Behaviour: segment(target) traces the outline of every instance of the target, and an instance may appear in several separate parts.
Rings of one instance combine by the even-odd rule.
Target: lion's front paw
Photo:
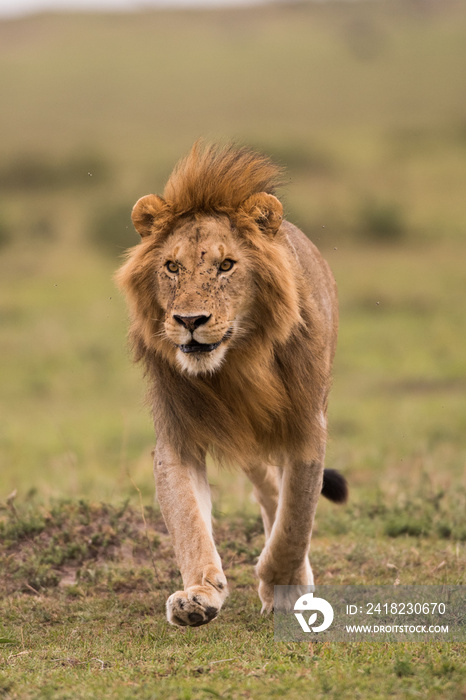
[[[216,617],[222,605],[225,596],[220,594],[217,590],[207,585],[191,586],[186,591],[177,591],[168,598],[166,606],[167,612],[167,618],[170,624],[181,626],[188,626],[197,627],[208,623]]]

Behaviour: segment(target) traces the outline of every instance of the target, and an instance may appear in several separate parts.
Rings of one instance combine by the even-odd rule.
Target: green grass
[[[155,502],[150,453],[155,441],[139,368],[132,366],[126,346],[126,310],[111,280],[121,251],[138,240],[128,220],[132,203],[145,192],[160,191],[170,168],[198,136],[238,140],[260,148],[288,167],[289,181],[282,193],[287,213],[321,248],[335,273],[340,293],[341,326],[331,399],[327,466],[341,470],[350,481],[351,499],[346,507],[320,502],[311,549],[316,581],[330,584],[465,583],[464,467],[466,454],[464,261],[466,257],[466,122],[463,67],[466,61],[466,9],[463,3],[419,4],[390,1],[375,3],[306,3],[235,10],[142,12],[132,15],[48,15],[0,22],[1,133],[9,136],[0,143],[0,441],[0,698],[271,698],[465,698],[464,647],[458,644],[274,644],[272,618],[260,616],[253,567],[264,540],[250,486],[242,475],[208,466],[214,501],[216,538],[232,591],[220,618],[204,628],[179,630],[165,623],[164,600],[181,584],[171,546]]]
[[[258,517],[219,520],[217,530],[219,547],[232,590],[220,618],[204,628],[180,630],[166,625],[163,605],[168,594],[179,587],[180,581],[167,533],[157,509],[146,507],[143,512],[126,504],[118,506],[98,505],[84,501],[57,503],[48,508],[32,503],[10,504],[0,519],[2,584],[0,659],[2,664],[0,687],[7,698],[155,698],[191,698],[215,696],[227,698],[267,698],[286,693],[291,697],[346,697],[403,698],[409,696],[460,698],[465,676],[462,645],[451,643],[397,644],[273,643],[273,618],[260,616],[252,568],[264,540]],[[396,578],[403,583],[463,583],[464,562],[454,538],[436,529],[435,523],[413,534],[387,538],[386,529],[396,514],[381,498],[377,504],[350,504],[346,510],[322,509],[312,546],[314,567],[319,580],[326,583],[393,584]],[[420,513],[427,518],[438,510],[438,502],[418,493]],[[450,503],[441,517],[460,520],[464,510],[464,502]]]

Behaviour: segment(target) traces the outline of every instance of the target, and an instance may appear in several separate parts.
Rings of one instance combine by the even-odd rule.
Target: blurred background
[[[266,153],[287,168],[287,184],[280,193],[289,219],[301,227],[323,252],[336,276],[340,294],[341,328],[330,407],[328,466],[342,470],[352,484],[355,499],[460,491],[464,486],[466,445],[466,319],[466,3],[447,0],[308,1],[217,7],[142,7],[120,2],[85,3],[85,11],[76,12],[79,2],[41,6],[30,3],[0,3],[0,397],[0,502],[16,489],[22,498],[86,498],[115,501],[137,497],[136,486],[150,503],[154,492],[150,453],[155,441],[140,368],[132,366],[126,344],[126,309],[111,279],[125,249],[139,241],[130,223],[131,206],[144,193],[160,192],[172,167],[198,137],[246,144]],[[250,489],[240,474],[216,471],[210,471],[218,513],[251,509]]]

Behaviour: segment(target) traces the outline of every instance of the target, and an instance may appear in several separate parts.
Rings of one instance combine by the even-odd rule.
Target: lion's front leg
[[[170,623],[179,626],[199,626],[207,623],[216,617],[227,595],[227,582],[222,570],[221,560],[216,550],[212,535],[210,491],[206,476],[205,464],[187,463],[181,464],[168,446],[159,444],[155,453],[154,469],[158,499],[162,512],[173,542],[176,558],[183,580],[184,590],[173,593],[167,600],[167,618]]]
[[[322,487],[323,473],[323,462],[314,460],[309,462],[295,461],[287,465],[283,472],[278,510],[272,530],[257,564],[256,571],[259,577],[259,594],[261,599],[263,612],[269,612],[273,609],[274,599],[274,585],[313,585],[312,569],[308,557],[312,527],[317,504]]]

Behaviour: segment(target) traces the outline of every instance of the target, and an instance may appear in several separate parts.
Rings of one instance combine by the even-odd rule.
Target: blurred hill
[[[43,15],[0,23],[0,87],[3,101],[0,113],[0,220],[4,238],[22,236],[31,224],[37,235],[72,235],[56,218],[56,196],[69,207],[82,230],[91,224],[84,214],[121,210],[146,191],[159,190],[172,165],[198,137],[235,139],[263,149],[286,165],[292,181],[286,192],[290,210],[310,232],[324,225],[338,232],[357,231],[373,226],[398,232],[405,227],[433,235],[458,233],[466,224],[464,211],[466,136],[465,82],[466,48],[466,7],[463,2],[292,3],[254,8],[87,15]],[[26,192],[28,201],[39,201],[39,222],[24,221],[21,202]]]

